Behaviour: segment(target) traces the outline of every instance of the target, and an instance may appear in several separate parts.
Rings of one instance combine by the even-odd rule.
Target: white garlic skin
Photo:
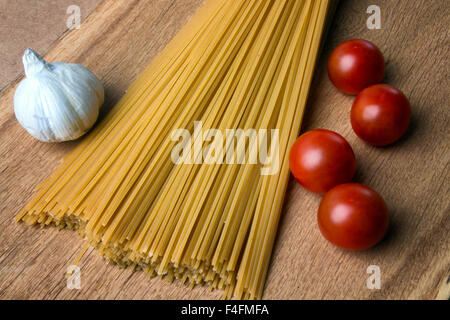
[[[85,134],[95,123],[98,117],[100,108],[104,101],[104,89],[100,80],[89,70],[81,65],[57,62],[58,63],[47,63],[44,59],[31,49],[26,49],[23,58],[26,76],[17,87],[14,98],[14,112],[19,123],[35,138],[44,142],[57,142],[74,140]]]

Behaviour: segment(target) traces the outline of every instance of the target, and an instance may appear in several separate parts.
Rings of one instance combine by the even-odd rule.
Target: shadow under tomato
[[[419,121],[418,117],[416,113],[414,113],[414,109],[412,105],[411,108],[412,110],[410,123],[408,127],[408,128],[402,137],[398,140],[392,144],[385,147],[386,148],[391,146],[395,146],[395,147],[403,145],[412,140],[413,140],[419,130],[420,130]]]
[[[397,217],[402,215],[398,212],[390,211],[390,220],[388,229],[383,239],[379,243],[372,247],[368,249],[361,251],[367,256],[379,256],[381,257],[389,252],[392,252],[399,249],[399,243],[403,240],[401,235],[405,233],[404,226],[405,226]]]
[[[401,241],[402,228],[402,224],[397,219],[395,214],[390,214],[390,221],[388,229],[384,237],[378,244],[371,248],[366,251],[369,253],[378,253],[384,251],[389,250],[395,246],[395,244]]]

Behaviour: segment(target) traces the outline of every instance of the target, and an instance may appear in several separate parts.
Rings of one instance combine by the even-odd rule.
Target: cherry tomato
[[[332,243],[339,247],[351,250],[363,250],[371,247],[378,243],[384,236],[388,228],[389,222],[389,215],[387,207],[382,197],[372,189],[366,186],[355,183],[348,183],[337,186],[326,193],[320,204],[318,212],[318,222],[320,230],[324,237]]]
[[[384,146],[392,143],[398,140],[405,132],[409,125],[411,115],[411,111],[409,101],[401,91],[392,86],[384,84],[377,84],[364,89],[356,98],[351,109],[351,123],[354,131],[361,139],[370,144],[376,146]]]
[[[333,50],[328,62],[328,74],[331,81],[337,89],[347,94],[355,95],[368,86],[379,83],[383,80],[385,71],[385,62],[382,54],[378,48],[372,43],[365,40],[358,39],[346,41],[342,43]]]
[[[355,173],[356,163],[354,152],[348,142],[340,135],[332,131],[321,129],[316,129],[305,133],[296,140],[291,149],[289,158],[291,172],[298,182],[307,189],[316,193],[322,194],[338,184],[349,182]]]

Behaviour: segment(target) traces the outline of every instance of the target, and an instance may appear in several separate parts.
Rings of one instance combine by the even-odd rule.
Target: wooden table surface
[[[363,252],[348,252],[330,245],[321,236],[316,223],[316,213],[320,197],[306,191],[291,179],[264,293],[265,299],[382,299],[449,298],[449,288],[445,285],[450,274],[450,197],[449,162],[450,158],[449,133],[449,41],[450,5],[447,0],[383,1],[342,0],[338,7],[319,60],[302,130],[325,128],[337,131],[347,138],[356,153],[358,165],[355,181],[370,185],[384,197],[390,209],[392,223],[386,239],[376,247]],[[59,161],[77,142],[58,144],[43,144],[30,137],[19,125],[14,117],[12,99],[17,80],[0,93],[0,299],[218,299],[222,294],[200,286],[191,290],[178,282],[171,283],[157,278],[150,279],[142,273],[121,269],[104,261],[92,248],[81,260],[81,290],[69,290],[66,286],[65,271],[83,246],[83,240],[71,231],[27,226],[13,222],[14,216],[32,195],[34,187],[56,167]],[[65,33],[44,56],[51,61],[68,61],[80,63],[94,71],[105,83],[107,107],[112,107],[133,80],[188,20],[201,4],[202,0],[145,0],[125,1],[103,0],[84,22],[81,29]],[[373,41],[383,52],[387,60],[386,82],[398,87],[409,97],[412,107],[412,123],[405,137],[391,147],[374,148],[357,139],[350,127],[349,112],[353,98],[340,93],[331,85],[326,73],[327,56],[339,42],[352,38],[363,38]],[[375,2],[381,9],[381,30],[370,30],[366,27],[367,7]],[[366,287],[366,268],[375,264],[381,269],[381,290],[371,290]]]

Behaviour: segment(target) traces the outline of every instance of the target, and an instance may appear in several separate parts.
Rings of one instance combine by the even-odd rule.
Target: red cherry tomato
[[[357,39],[347,41],[342,43],[333,50],[328,62],[328,74],[331,81],[337,89],[347,94],[355,95],[368,86],[379,83],[383,80],[385,71],[385,62],[382,54],[378,48],[371,42],[364,40]]]
[[[410,122],[411,112],[409,101],[401,91],[392,86],[384,84],[377,84],[364,89],[356,98],[351,109],[351,123],[354,131],[361,139],[370,144],[376,146],[384,146],[392,143],[399,139],[406,131]]]
[[[320,230],[324,237],[332,243],[339,247],[351,250],[363,250],[371,247],[378,243],[384,236],[388,228],[389,222],[389,215],[387,207],[382,197],[372,189],[366,186],[355,183],[346,183],[338,186],[330,190],[323,198],[320,204],[318,212],[318,222]]]
[[[321,129],[317,129],[305,133],[298,138],[293,145],[290,151],[290,168],[293,175],[300,184],[310,191],[321,194],[324,193],[336,185],[350,181],[355,173],[356,163],[354,152],[348,142],[340,135],[332,131]]]

